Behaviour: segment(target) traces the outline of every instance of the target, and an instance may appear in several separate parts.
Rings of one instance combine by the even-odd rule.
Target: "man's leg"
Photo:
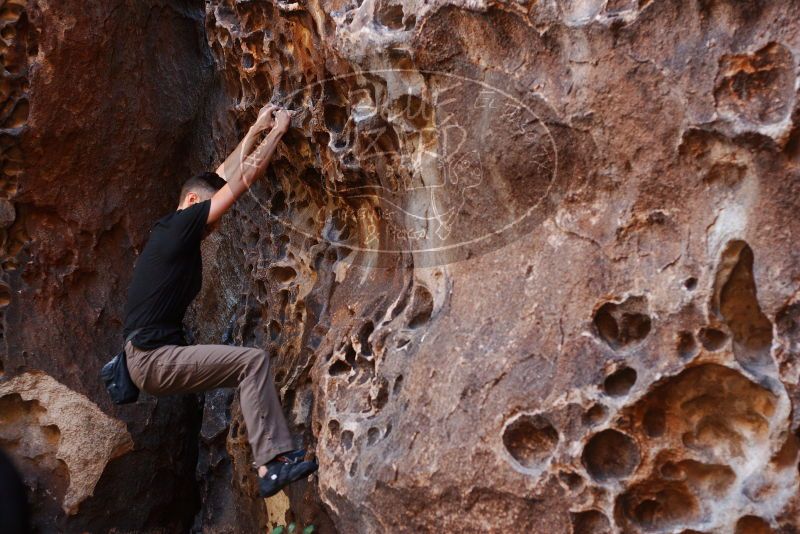
[[[166,346],[149,351],[138,349],[129,341],[125,346],[129,370],[133,381],[143,391],[156,395],[197,392],[220,387],[239,387],[241,408],[256,466],[262,466],[278,455],[294,448],[270,371],[270,364],[268,354],[261,349],[221,345]]]

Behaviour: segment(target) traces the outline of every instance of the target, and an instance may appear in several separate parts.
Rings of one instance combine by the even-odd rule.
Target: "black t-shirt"
[[[128,290],[128,296],[125,313],[124,337],[138,328],[143,328],[132,339],[133,345],[148,350],[167,345],[185,345],[182,321],[188,306],[200,290],[202,282],[202,263],[200,247],[210,208],[210,199],[169,214],[158,220],[151,230],[150,237],[135,264],[132,280]]]

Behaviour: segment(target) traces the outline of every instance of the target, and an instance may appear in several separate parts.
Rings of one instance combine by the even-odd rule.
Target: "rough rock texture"
[[[287,410],[322,462],[316,489],[291,489],[292,510],[302,522],[321,521],[306,502],[316,494],[336,528],[344,532],[458,531],[643,532],[792,530],[798,527],[798,341],[800,264],[796,245],[800,163],[798,2],[671,2],[585,1],[491,3],[362,1],[256,3],[213,0],[207,7],[206,32],[230,99],[214,124],[221,155],[235,143],[231,122],[242,131],[262,103],[271,100],[307,110],[296,120],[266,182],[239,206],[212,261],[221,274],[213,298],[228,301],[234,341],[271,348]]]
[[[132,449],[133,442],[123,423],[108,416],[86,397],[70,390],[50,377],[41,373],[25,373],[0,384],[0,442],[4,447],[34,472],[25,474],[35,479],[29,483],[35,484],[39,476],[61,478],[49,481],[44,490],[66,486],[63,495],[48,495],[55,500],[59,500],[66,513],[73,514],[77,512],[79,504],[92,494],[96,484],[109,461]]]
[[[135,406],[113,407],[97,375],[101,367],[121,346],[121,315],[132,264],[154,219],[173,207],[181,181],[197,161],[195,142],[207,142],[207,122],[200,113],[213,72],[202,29],[202,3],[167,1],[96,2],[4,1],[0,10],[0,37],[2,49],[2,167],[0,212],[3,274],[0,295],[3,317],[2,366],[6,379],[15,380],[37,369],[48,398],[35,395],[18,400],[4,396],[4,417],[17,412],[30,420],[29,437],[40,431],[41,469],[26,472],[33,492],[36,527],[45,532],[155,531],[174,532],[191,526],[199,499],[194,477],[199,421],[198,402],[193,398],[144,398]],[[75,398],[86,398],[126,429],[133,441],[132,450],[111,460],[104,441],[113,438],[99,427],[100,438],[67,431],[87,424],[74,418],[40,426],[39,420],[49,421],[55,408],[72,404]],[[94,464],[82,473],[57,451],[77,451]],[[82,410],[89,421],[105,421],[88,408]],[[15,431],[0,423],[2,436]],[[64,493],[71,487],[84,488],[74,495]]]
[[[76,515],[55,520],[68,528],[175,531],[189,524],[208,532],[257,532],[277,521],[316,525],[320,532],[793,532],[800,528],[800,472],[798,461],[800,383],[800,221],[800,24],[800,2],[573,0],[499,3],[396,0],[272,2],[212,0],[201,2],[116,2],[88,9],[76,2],[15,4],[0,33],[7,45],[3,142],[5,299],[3,368],[9,378],[38,368],[127,425],[135,449],[111,461]],[[267,100],[302,108],[264,180],[225,219],[220,233],[205,243],[206,285],[189,320],[200,341],[262,346],[271,352],[283,403],[298,441],[316,452],[320,473],[264,504],[257,497],[236,394],[221,390],[205,396],[201,421],[195,398],[145,399],[137,407],[113,408],[93,375],[118,341],[120,300],[132,262],[152,219],[172,207],[178,184],[188,173],[209,168],[226,155]],[[118,483],[131,469],[153,476],[123,491]],[[51,447],[42,458],[42,485],[56,471]]]

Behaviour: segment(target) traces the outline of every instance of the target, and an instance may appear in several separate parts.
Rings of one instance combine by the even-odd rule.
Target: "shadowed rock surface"
[[[89,7],[72,1],[4,3],[0,35],[4,44],[2,160],[3,326],[0,444],[29,435],[43,445],[23,460],[32,486],[53,488],[46,498],[32,487],[39,526],[65,530],[255,532],[292,520],[324,532],[792,532],[800,527],[800,471],[798,466],[800,353],[800,138],[798,2],[572,0],[502,4],[458,1],[118,2]],[[231,391],[158,399],[145,395],[136,406],[112,407],[95,375],[117,345],[129,271],[154,219],[173,208],[181,180],[224,159],[268,100],[300,110],[264,179],[225,217],[221,230],[204,244],[205,286],[188,320],[197,341],[264,347],[270,352],[284,408],[298,441],[318,456],[320,472],[267,502],[258,500],[237,396]],[[79,395],[104,417],[124,423],[134,448],[97,456],[102,476],[81,502],[66,501],[70,425],[51,424],[45,399],[21,397],[6,385],[35,371],[67,400]]]

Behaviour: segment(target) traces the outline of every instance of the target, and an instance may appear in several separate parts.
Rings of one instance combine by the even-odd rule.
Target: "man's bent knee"
[[[248,376],[255,374],[264,373],[268,372],[269,368],[269,355],[265,350],[253,348],[247,354],[247,362],[245,368],[245,374]]]

